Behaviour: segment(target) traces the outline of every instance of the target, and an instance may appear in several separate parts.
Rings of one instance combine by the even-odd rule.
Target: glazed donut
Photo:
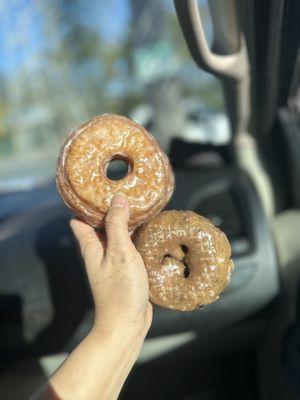
[[[174,186],[174,177],[167,157],[153,137],[139,124],[125,117],[111,114],[105,114],[96,117],[80,126],[71,133],[62,148],[59,159],[56,176],[56,182],[58,190],[66,204],[80,218],[95,227],[103,227],[105,217],[111,200],[114,194],[120,192],[126,195],[130,206],[130,216],[129,227],[133,228],[160,212],[170,199]],[[127,175],[119,180],[111,180],[105,175],[109,162],[116,159],[125,161],[128,167]]]
[[[228,284],[233,266],[231,258],[231,247],[224,233],[216,227],[207,219],[191,211],[164,211],[146,223],[138,229],[135,240],[135,244],[143,259],[147,270],[149,281],[150,298],[152,302],[160,306],[174,310],[189,311],[199,308],[216,300]]]

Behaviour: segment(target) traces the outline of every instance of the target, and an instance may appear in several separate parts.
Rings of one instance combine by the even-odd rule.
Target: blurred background
[[[150,1],[127,0],[97,1],[89,2],[77,0],[71,2],[66,0],[14,0],[0,3],[0,95],[0,191],[20,190],[42,184],[52,179],[60,146],[70,131],[87,119],[102,113],[115,113],[129,116],[148,127],[158,139],[162,147],[167,151],[172,137],[184,137],[191,140],[221,144],[228,141],[229,130],[224,111],[222,94],[218,81],[211,75],[199,70],[191,58],[181,32],[172,2],[160,0]],[[199,1],[206,30],[211,41],[212,29],[208,7],[205,1]]]

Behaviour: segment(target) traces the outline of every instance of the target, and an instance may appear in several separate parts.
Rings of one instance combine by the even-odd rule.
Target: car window
[[[194,141],[209,141],[220,143],[228,140],[228,129],[220,86],[216,79],[197,68],[191,58],[181,33],[172,1],[158,0],[97,0],[90,2],[79,0],[16,0],[0,4],[0,192],[27,189],[49,181],[53,178],[57,156],[61,145],[66,136],[74,127],[97,114],[106,113],[117,113],[126,115],[147,126],[160,142],[163,148],[167,151],[172,137],[180,137]],[[204,1],[199,1],[208,35],[210,34],[208,10]],[[216,113],[218,117],[218,132],[211,127]]]

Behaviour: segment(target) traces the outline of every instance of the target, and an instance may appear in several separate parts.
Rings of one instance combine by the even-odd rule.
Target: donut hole
[[[126,177],[130,170],[131,169],[129,160],[124,157],[118,156],[116,156],[108,162],[105,168],[105,174],[108,179],[117,181],[122,179]]]
[[[183,274],[184,278],[188,278],[190,275],[190,270],[188,266],[188,265],[183,264],[185,265],[185,266]]]
[[[184,254],[183,260],[182,261],[184,265],[184,270],[183,274],[184,278],[188,278],[190,275],[190,271],[189,267],[187,263],[187,258],[186,258],[188,251],[188,247],[184,245],[181,245],[181,248]]]
[[[181,245],[181,248],[184,254],[186,255],[188,252],[188,247],[184,245]]]

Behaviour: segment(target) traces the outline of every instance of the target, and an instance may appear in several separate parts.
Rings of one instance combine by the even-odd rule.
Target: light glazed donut
[[[231,247],[224,233],[216,227],[207,219],[191,211],[164,211],[139,228],[135,240],[136,247],[143,259],[147,270],[149,280],[150,298],[152,302],[160,306],[176,310],[191,311],[215,301],[228,284],[233,266],[231,258]]]
[[[153,137],[139,124],[123,116],[105,114],[96,117],[80,126],[71,133],[62,148],[58,163],[56,178],[57,187],[64,201],[78,217],[95,227],[102,227],[111,200],[114,194],[118,192],[124,193],[129,201],[130,209],[130,216],[129,227],[133,228],[159,213],[169,200],[172,194],[174,186],[174,177],[167,157]],[[110,180],[106,175],[106,169],[109,162],[116,159],[125,160],[129,167],[127,175],[119,180]]]

